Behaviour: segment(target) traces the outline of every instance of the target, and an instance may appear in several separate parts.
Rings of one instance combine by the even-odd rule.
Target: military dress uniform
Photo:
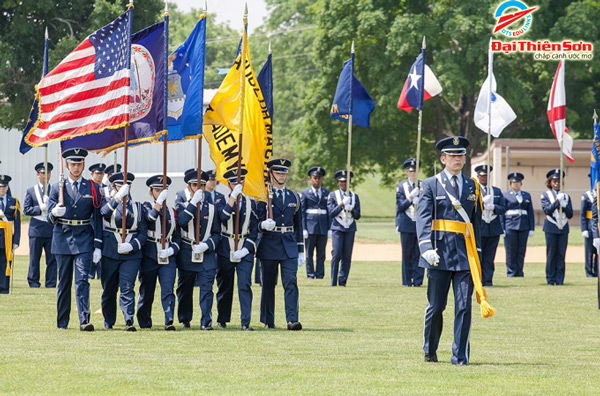
[[[144,211],[147,228],[147,237],[142,249],[142,259],[139,272],[139,294],[137,312],[137,317],[140,328],[152,328],[152,307],[154,300],[157,281],[159,281],[161,290],[161,302],[164,314],[164,320],[165,330],[175,331],[174,323],[175,300],[174,289],[176,274],[176,256],[181,246],[181,239],[179,229],[176,223],[176,213],[174,209],[167,206],[166,213],[165,254],[161,256],[162,246],[162,228],[164,220],[162,207],[159,211],[154,207],[155,203],[161,206],[167,198],[168,191],[164,189],[154,202],[144,202]],[[163,175],[156,175],[149,178],[146,183],[149,188],[163,188]],[[171,183],[171,179],[167,177],[167,188]]]
[[[501,190],[497,187],[491,186],[492,192],[490,195],[489,181],[487,185],[483,185],[479,183],[481,194],[483,199],[484,209],[481,213],[482,220],[480,224],[481,260],[482,282],[483,286],[493,286],[493,277],[495,269],[495,257],[500,237],[504,232],[501,216],[505,214],[506,208],[506,204]],[[489,173],[493,170],[493,166],[487,171],[487,165],[481,165],[475,168],[475,172],[479,175],[487,175],[489,178]],[[494,202],[490,209],[488,209],[489,202]]]
[[[10,290],[10,276],[12,268],[7,272],[7,267],[11,265],[10,261],[13,260],[13,253],[20,243],[21,225],[21,213],[19,201],[7,193],[0,197],[0,294],[8,294]],[[0,186],[7,186],[12,179],[9,175],[0,175]],[[12,226],[12,242],[7,247],[6,238],[7,227]]]
[[[225,196],[221,193],[214,189],[211,191],[206,190],[206,193],[208,196],[209,203],[211,203],[214,205],[218,205],[220,201],[221,202],[225,202]],[[215,170],[210,170],[206,172],[208,175],[208,179],[211,180],[216,180],[216,174]]]
[[[178,225],[180,229],[182,241],[181,249],[177,255],[178,281],[177,285],[178,319],[184,329],[190,328],[190,323],[193,317],[193,291],[197,276],[200,288],[201,330],[212,330],[212,307],[214,298],[213,287],[217,270],[217,261],[215,252],[220,236],[220,227],[218,215],[214,205],[210,204],[206,198],[204,191],[198,189],[189,202],[180,202],[176,208]],[[195,238],[197,208],[200,204],[200,243],[196,245]],[[189,172],[185,178],[186,183],[192,183],[197,177],[196,172]],[[209,179],[206,172],[202,172],[201,177],[205,180]],[[193,254],[198,255],[198,260],[193,260]],[[199,253],[193,253],[195,248]]]
[[[135,331],[134,323],[135,303],[135,282],[142,260],[142,250],[147,238],[147,228],[145,208],[141,203],[132,200],[130,195],[120,196],[119,192],[125,188],[123,172],[119,172],[112,175],[108,180],[113,184],[118,184],[122,186],[115,194],[114,198],[105,201],[101,209],[104,224],[102,258],[102,275],[101,280],[103,288],[101,303],[105,329],[111,329],[116,322],[117,304],[117,293],[120,289],[119,302],[124,318],[126,331]],[[122,200],[126,197],[126,209],[125,213],[126,223],[126,242],[122,244],[122,230],[123,204]],[[127,172],[127,185],[131,185],[135,178],[134,174]]]
[[[304,250],[303,239],[301,202],[298,194],[284,187],[280,189],[273,187],[273,196],[271,206],[273,219],[268,220],[267,202],[259,202],[257,208],[259,222],[259,230],[263,235],[257,251],[257,257],[261,260],[262,272],[262,283],[260,321],[268,328],[275,328],[275,290],[279,267],[281,267],[281,279],[284,290],[284,298],[287,326],[288,330],[301,330],[302,326],[299,321],[299,295],[297,283],[297,274],[299,263],[302,263]],[[287,173],[292,161],[285,159],[272,159],[267,165],[270,172]],[[271,230],[269,225],[274,221],[275,225]]]
[[[351,261],[355,235],[357,229],[356,220],[360,219],[361,215],[360,201],[358,195],[352,192],[347,193],[339,189],[330,193],[328,199],[328,209],[329,215],[332,220],[331,226],[332,236],[331,286],[346,286],[351,266]],[[346,181],[349,173],[345,170],[338,170],[334,176],[338,181]],[[347,211],[346,206],[342,207],[341,205],[345,198],[349,198],[351,209]],[[353,172],[350,171],[350,178],[353,179]]]
[[[256,241],[258,233],[258,222],[256,201],[240,192],[239,199],[239,232],[238,249],[243,255],[242,259],[232,258],[233,253],[236,252],[235,245],[236,208],[223,200],[219,200],[216,209],[220,217],[221,227],[221,238],[217,247],[218,270],[216,279],[218,287],[217,298],[218,315],[217,320],[219,327],[226,327],[226,323],[230,322],[233,298],[233,292],[236,272],[238,279],[237,283],[241,315],[241,324],[242,330],[253,330],[250,326],[253,294],[251,289],[254,260],[256,249]],[[237,173],[234,169],[225,173],[224,177],[234,184],[237,180]],[[247,170],[242,169],[244,176]]]
[[[27,189],[23,209],[25,215],[31,216],[28,233],[29,239],[30,256],[29,269],[27,278],[29,286],[33,288],[37,288],[41,286],[40,281],[40,263],[43,250],[46,257],[45,288],[52,288],[56,287],[57,279],[57,266],[55,257],[51,252],[53,225],[48,222],[47,211],[47,206],[51,185],[48,183],[48,191],[45,191],[45,185],[39,182]],[[45,172],[44,162],[37,164],[35,168],[36,172]],[[48,171],[52,171],[53,167],[51,163],[48,163]]]
[[[581,200],[580,222],[581,226],[582,236],[584,237],[585,251],[585,272],[587,277],[598,277],[598,253],[593,245],[592,222],[592,208],[593,204],[596,199],[595,190],[591,190],[584,193]]]
[[[402,250],[402,284],[405,286],[422,286],[424,275],[424,269],[419,266],[419,262],[420,256],[416,231],[416,209],[418,201],[418,195],[410,199],[411,193],[419,188],[408,179],[397,184],[396,191],[396,229],[400,234]],[[410,158],[403,163],[403,168],[409,171],[416,171],[416,159]]]
[[[307,277],[320,279],[324,278],[325,272],[324,265],[326,254],[326,247],[331,221],[328,214],[327,203],[330,191],[322,187],[316,190],[312,186],[304,190],[300,194],[301,200],[303,227],[307,235],[305,239],[306,247],[306,269]],[[323,177],[327,174],[324,169],[320,167],[313,167],[308,172],[309,177],[315,174]],[[316,267],[313,258],[316,248]]]
[[[427,274],[428,281],[427,292],[428,304],[425,311],[424,338],[425,361],[437,362],[437,351],[442,330],[443,312],[446,307],[449,288],[452,283],[454,294],[454,336],[451,363],[465,365],[469,363],[469,338],[471,323],[471,305],[473,286],[470,270],[465,234],[450,230],[451,224],[472,223],[476,247],[480,252],[479,231],[480,216],[478,209],[477,184],[461,173],[455,176],[445,169],[438,174],[423,181],[417,213],[416,225],[421,255],[420,266],[428,269]],[[435,146],[447,155],[464,155],[469,142],[465,137],[450,137],[440,140]]]
[[[90,273],[90,279],[95,279],[93,278],[101,279],[101,261],[97,263],[92,262]],[[93,178],[94,177],[90,178],[90,182],[95,183],[101,193],[104,199],[105,194],[112,194],[112,186],[108,185],[104,185],[103,183],[96,183]],[[98,172],[103,174],[105,173],[106,165],[102,163],[98,163],[90,166],[88,169],[93,176],[93,173]],[[109,190],[106,189],[110,186]]]
[[[547,257],[546,264],[546,277],[548,285],[561,285],[564,283],[565,271],[565,259],[568,240],[569,228],[568,219],[572,218],[573,212],[571,200],[569,195],[550,189],[541,195],[541,205],[546,216],[543,227],[545,233]],[[546,175],[548,180],[553,179],[560,179],[560,169],[552,169]],[[562,211],[559,209],[562,205]]]
[[[530,194],[524,191],[516,191],[512,189],[503,193],[506,204],[506,212],[502,217],[505,233],[504,243],[506,252],[507,277],[523,277],[524,260],[526,251],[528,238],[533,235],[535,228],[535,220],[533,206],[533,201]],[[513,172],[507,176],[511,182],[521,182],[524,178],[523,174],[517,172]]]
[[[93,257],[98,255],[102,246],[102,217],[100,211],[102,196],[93,183],[83,178],[74,181],[69,175],[62,186],[64,203],[59,206],[59,182],[53,185],[50,192],[48,208],[48,221],[54,225],[53,231],[51,253],[55,255],[58,267],[57,314],[57,325],[59,329],[66,329],[69,324],[71,300],[71,284],[75,275],[75,294],[80,324],[80,331],[93,331],[94,327],[90,322],[89,295],[89,284],[88,279]],[[68,162],[83,162],[87,154],[87,150],[75,148],[64,151],[62,155]]]

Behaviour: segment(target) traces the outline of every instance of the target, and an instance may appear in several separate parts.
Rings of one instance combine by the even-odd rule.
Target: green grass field
[[[504,265],[499,263],[494,288],[488,288],[489,301],[498,311],[494,318],[482,319],[475,304],[471,339],[471,366],[458,368],[450,364],[454,304],[450,300],[438,356],[440,364],[424,364],[421,346],[426,289],[400,287],[400,263],[354,262],[347,288],[329,288],[327,280],[310,281],[300,276],[300,318],[305,328],[302,332],[286,332],[281,286],[277,287],[276,331],[264,331],[258,320],[260,289],[254,284],[253,324],[257,332],[241,332],[236,319],[227,329],[210,332],[199,331],[199,307],[195,307],[194,327],[191,331],[165,332],[162,328],[162,311],[157,297],[154,308],[155,329],[133,333],[125,333],[120,313],[115,330],[83,333],[77,329],[77,315],[73,303],[70,330],[61,332],[55,328],[55,290],[29,289],[26,285],[26,259],[19,256],[14,295],[0,295],[0,337],[3,347],[0,362],[0,393],[7,394],[205,394],[411,394],[597,394],[600,384],[598,373],[600,369],[600,312],[597,308],[595,279],[584,278],[582,265],[567,267],[566,286],[546,287],[543,264],[525,265],[526,278],[508,279],[502,276]],[[98,309],[101,289],[99,281],[92,280],[92,311]],[[92,320],[97,329],[102,327],[101,315],[92,313]],[[234,299],[234,318],[239,318],[238,303]]]

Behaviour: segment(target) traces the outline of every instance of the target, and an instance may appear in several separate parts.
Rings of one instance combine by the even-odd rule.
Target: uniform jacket
[[[411,200],[407,198],[406,189],[409,192],[414,188],[408,179],[397,184],[396,193],[396,228],[398,232],[405,233],[416,233],[416,218],[415,220],[416,210]]]
[[[195,226],[196,222],[197,206],[190,203],[181,203],[176,207],[177,217],[177,221],[180,231],[182,240],[181,249],[177,257],[177,267],[184,270],[199,272],[201,268],[207,269],[217,269],[217,263],[215,251],[220,239],[220,222],[216,208],[205,199],[201,202],[200,223],[200,241],[204,242],[208,245],[209,249],[203,253],[203,263],[192,263],[192,244],[195,244]],[[214,213],[211,221],[209,214],[210,210]],[[209,237],[204,240],[205,235]]]
[[[299,194],[285,188],[285,200],[282,207],[282,201],[274,195],[272,202],[272,211],[273,219],[276,223],[276,227],[293,227],[293,231],[284,232],[274,231],[267,231],[261,228],[260,223],[267,219],[267,203],[261,201],[257,205],[257,211],[259,223],[259,230],[262,234],[262,238],[258,247],[257,258],[268,260],[281,260],[297,258],[300,253],[304,253],[302,219],[302,209]]]
[[[4,215],[8,221],[13,221],[13,245],[20,245],[21,223],[21,214],[19,209],[18,211],[18,204],[16,199],[11,196],[5,195],[6,205],[4,209]],[[0,229],[0,249],[4,249],[8,248],[12,249],[12,247],[6,247],[4,237],[5,239],[5,231],[2,229]]]
[[[331,221],[329,217],[327,206],[328,197],[330,193],[327,189],[321,187],[321,198],[314,192],[312,187],[309,187],[301,192],[300,196],[301,200],[303,227],[310,235],[326,235],[329,230]]]
[[[225,196],[221,193],[215,190],[213,190],[215,196],[213,201],[213,199],[210,191],[205,191],[207,199],[208,199],[209,203],[211,203],[216,206],[225,201]]]
[[[53,184],[50,193],[48,207],[48,221],[54,226],[53,231],[51,253],[55,254],[72,255],[91,252],[96,248],[102,248],[103,231],[102,218],[100,207],[102,203],[101,194],[95,190],[96,198],[95,205],[93,196],[92,183],[88,180],[80,178],[79,193],[76,197],[67,180],[63,189],[64,205],[66,209],[65,216],[56,219],[51,213],[53,208],[58,204],[59,196],[59,183]],[[81,226],[61,224],[61,220],[90,220],[90,224]]]
[[[38,184],[27,189],[23,209],[24,214],[32,217],[30,221],[28,233],[29,237],[35,237],[52,238],[53,225],[48,222],[47,215],[43,215],[40,206],[35,189],[37,189],[42,200],[44,195],[42,189],[39,184]],[[50,183],[48,186],[50,191],[51,188]]]
[[[544,232],[552,234],[569,234],[569,225],[566,219],[572,218],[573,214],[572,203],[570,197],[568,197],[568,204],[562,211],[565,218],[563,227],[561,230],[556,224],[556,220],[558,217],[560,204],[556,199],[557,193],[553,190],[547,190],[553,195],[554,199],[550,201],[547,196],[547,192],[544,192],[541,196],[541,205],[546,217],[543,227]],[[552,220],[548,220],[550,216]]]
[[[502,217],[503,225],[505,230],[513,230],[522,231],[526,230],[533,231],[535,228],[535,220],[533,206],[533,202],[531,196],[528,192],[521,191],[522,200],[521,204],[517,201],[517,195],[514,190],[510,189],[509,191],[505,191],[503,194],[506,204],[506,212]],[[518,210],[522,211],[520,214],[513,214],[509,211],[517,211]]]
[[[581,202],[581,210],[580,215],[581,231],[592,231],[592,202],[596,199],[595,195],[593,191],[588,191],[583,194]]]
[[[480,225],[481,237],[493,237],[498,236],[504,233],[504,230],[501,218],[501,216],[505,214],[506,208],[506,203],[503,195],[501,190],[497,187],[493,187],[494,200],[493,201],[495,206],[493,212],[497,217],[493,219],[490,223],[485,222],[482,217]],[[480,186],[480,190],[483,198],[487,193],[487,188],[483,186]],[[483,212],[481,214],[483,217]]]
[[[250,206],[248,209],[246,197],[243,193],[240,197],[240,215],[239,226],[240,234],[243,234],[243,224],[248,220],[248,228],[247,232],[243,237],[243,243],[238,243],[238,249],[247,248],[250,254],[246,257],[253,257],[257,249],[258,225],[257,205],[255,199],[249,198]],[[216,208],[220,219],[222,234],[217,249],[217,255],[230,259],[230,252],[234,250],[234,237],[229,237],[235,233],[235,222],[236,216],[234,207],[230,206],[224,199],[218,201],[219,203]]]
[[[143,202],[144,209],[145,221],[147,225],[147,237],[142,249],[143,256],[152,260],[154,265],[150,265],[150,260],[143,260],[142,265],[147,266],[146,270],[152,270],[162,265],[158,263],[158,254],[160,249],[162,249],[162,209],[158,211],[154,208],[154,204],[149,202]],[[167,213],[166,234],[169,235],[170,230],[173,230],[169,237],[166,238],[166,246],[173,247],[174,255],[170,257],[174,262],[181,246],[181,238],[179,228],[176,223],[174,209],[167,207]]]
[[[126,254],[118,254],[118,245],[122,240],[120,230],[121,230],[123,212],[123,203],[112,199],[105,201],[100,210],[104,220],[103,245],[102,254],[106,257],[117,260],[124,260],[137,259],[142,257],[142,250],[147,238],[146,210],[141,203],[133,201],[129,198],[126,203],[127,208],[126,215],[126,229],[130,230],[126,238],[126,242],[130,242],[134,250]],[[120,231],[116,233],[108,229],[109,227]],[[134,210],[134,205],[136,206],[137,214],[137,222]]]
[[[350,192],[354,205],[352,211],[348,212],[348,216],[354,219],[356,221],[352,221],[347,228],[336,218],[338,215],[345,216],[342,212],[342,208],[339,206],[336,195],[336,191],[339,191],[342,195],[342,199],[344,192],[340,189],[330,193],[328,200],[328,209],[329,215],[332,220],[331,226],[331,230],[346,232],[353,232],[357,230],[356,220],[359,220],[361,216],[360,201],[358,195],[352,192]]]
[[[417,208],[417,217],[416,224],[420,253],[437,248],[437,253],[441,257],[437,266],[432,266],[421,257],[419,266],[425,268],[450,271],[460,271],[469,270],[469,266],[465,239],[464,235],[452,232],[432,231],[432,220],[437,219],[464,221],[452,204],[450,199],[443,187],[451,185],[445,172],[440,172],[441,184],[435,176],[422,181],[422,191]],[[473,225],[477,249],[480,253],[480,232],[481,210],[476,195],[476,183],[463,175],[463,182],[461,196],[459,200]]]

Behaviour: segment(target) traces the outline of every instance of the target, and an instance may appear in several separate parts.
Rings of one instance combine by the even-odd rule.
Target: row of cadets
[[[0,223],[0,261],[0,294],[8,294],[10,290],[10,271],[7,272],[8,266],[12,264],[10,262],[13,258],[14,252],[18,247],[20,242],[21,224],[21,213],[19,201],[10,195],[9,190],[9,183],[12,179],[9,175],[0,174]],[[7,232],[12,226],[12,238]]]
[[[91,165],[88,169],[90,172],[90,181],[94,183],[103,196],[108,192],[107,186],[103,184],[106,169],[106,165],[102,163],[98,163]],[[92,279],[96,278],[101,280],[101,275],[102,261],[96,263],[92,263],[89,278]]]
[[[598,277],[598,252],[593,245],[592,222],[592,207],[596,200],[597,199],[595,189],[584,192],[581,200],[580,223],[585,246],[585,272],[587,277]],[[588,178],[592,175],[588,174]]]
[[[419,262],[420,256],[416,231],[416,218],[415,220],[416,209],[418,205],[420,190],[416,180],[416,158],[409,158],[403,162],[403,166],[407,175],[407,179],[397,184],[396,191],[396,230],[400,234],[402,253],[402,285],[409,287],[411,286],[420,287],[422,284],[424,276],[424,269],[419,266]]]
[[[48,222],[47,214],[48,208],[48,197],[52,187],[48,183],[48,191],[45,191],[46,178],[50,180],[53,167],[51,163],[47,163],[47,170],[43,161],[35,166],[38,182],[33,186],[27,189],[23,207],[23,213],[31,217],[28,230],[30,258],[27,280],[30,288],[38,288],[41,286],[40,279],[40,262],[43,251],[45,254],[46,267],[45,276],[45,288],[56,288],[57,280],[57,267],[56,260],[51,250],[53,225]]]
[[[300,193],[302,210],[303,230],[303,237],[305,241],[306,255],[306,274],[309,279],[323,279],[325,274],[324,264],[326,256],[327,237],[331,237],[331,232],[330,228],[331,222],[327,208],[327,203],[330,191],[322,187],[322,181],[327,172],[321,167],[313,167],[308,170],[308,174],[311,186]],[[316,266],[314,259],[316,249]]]

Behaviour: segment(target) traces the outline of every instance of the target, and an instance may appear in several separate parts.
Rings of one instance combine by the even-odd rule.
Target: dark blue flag
[[[352,58],[345,62],[340,75],[337,86],[330,114],[331,118],[333,118],[348,122],[349,115],[352,108],[352,123],[365,128],[369,127],[370,115],[374,108],[375,104],[373,99],[359,80],[353,75],[353,54]]]
[[[273,118],[273,91],[272,68],[272,56],[273,55],[269,54],[267,59],[257,77],[257,80],[263,95],[271,121]]]
[[[591,189],[594,190],[595,186],[600,180],[600,124],[595,120],[593,125],[594,133],[592,148],[591,153],[591,168],[590,173]]]
[[[131,57],[130,110],[130,125],[128,135],[128,144],[135,145],[159,140],[163,130],[164,112],[164,77],[165,57],[164,48],[165,22],[161,21],[132,35]],[[63,149],[74,148],[84,148],[90,151],[111,151],[124,145],[124,128],[107,129],[100,133],[73,138],[62,141]]]

